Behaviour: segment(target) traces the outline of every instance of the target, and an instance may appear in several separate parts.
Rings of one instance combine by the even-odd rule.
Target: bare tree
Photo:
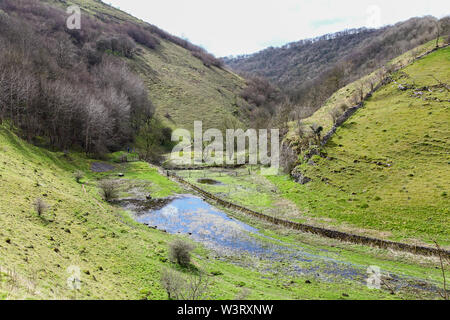
[[[41,216],[47,211],[49,207],[43,199],[39,198],[37,198],[34,203],[34,207],[36,212],[39,216]]]
[[[443,280],[443,292],[441,293],[440,294],[443,299],[448,300],[449,300],[449,297],[448,292],[446,286],[446,280],[445,267],[445,263],[442,254],[442,250],[440,246],[437,241],[434,241],[439,253],[440,264]]]
[[[209,290],[210,284],[209,277],[200,271],[198,275],[191,274],[186,277],[182,276],[179,272],[167,269],[162,271],[161,283],[168,295],[169,300],[202,300],[207,298],[207,294]]]
[[[342,113],[342,109],[340,107],[336,107],[332,109],[329,112],[330,117],[332,118],[333,124],[336,124],[338,119],[341,117]]]
[[[365,83],[362,81],[360,81],[359,85],[358,83],[357,91],[359,102],[360,103],[364,101],[364,97]]]
[[[111,201],[117,198],[118,196],[118,192],[117,183],[113,180],[103,180],[99,182],[99,186],[101,190],[103,198],[107,201]]]
[[[310,126],[310,127],[315,137],[315,141],[316,145],[320,145],[321,141],[321,136],[323,131],[323,127],[315,123]]]

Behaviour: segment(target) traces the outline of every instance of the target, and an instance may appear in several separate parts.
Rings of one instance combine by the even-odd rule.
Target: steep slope
[[[151,101],[156,109],[156,114],[165,125],[173,128],[180,127],[192,129],[194,120],[202,120],[205,127],[220,127],[225,119],[232,119],[241,126],[246,126],[253,107],[241,97],[241,93],[247,85],[246,80],[224,68],[222,62],[201,48],[183,39],[173,36],[155,26],[137,19],[100,1],[92,0],[72,0],[68,1],[50,0],[41,1],[35,0],[2,0],[0,4],[0,22],[2,23],[0,53],[5,61],[11,61],[0,67],[0,71],[8,72],[9,66],[23,72],[34,89],[40,86],[32,84],[43,82],[59,86],[71,84],[75,89],[81,88],[94,96],[98,100],[105,100],[109,96],[119,105],[121,81],[126,81],[119,68],[109,70],[110,76],[102,76],[102,71],[108,63],[118,65],[118,60],[125,63],[141,76],[147,86]],[[70,16],[65,9],[72,4],[81,7],[81,29],[69,30],[66,26],[66,20]],[[35,90],[28,90],[30,97],[26,97],[32,106],[24,109],[17,105],[17,119],[34,107],[33,101],[39,100],[38,94],[32,95]],[[20,59],[27,63],[18,64],[14,57],[22,54],[18,34],[24,38],[25,50],[31,52]],[[112,94],[100,93],[112,85],[107,82],[116,82],[115,89],[119,97],[114,98]],[[0,75],[0,101],[2,97],[2,91],[8,91],[7,84],[2,83],[4,77]],[[26,127],[25,121],[16,120],[15,124],[22,128]],[[0,118],[5,118],[6,111],[0,109]],[[46,76],[39,78],[37,68]],[[38,47],[43,51],[39,56]],[[13,49],[15,54],[7,54]],[[17,72],[11,72],[10,78]],[[86,92],[78,95],[87,96]]]
[[[450,80],[450,48],[446,47],[430,54],[394,74],[391,82],[375,92],[351,118],[341,126],[322,151],[322,157],[314,156],[311,162],[301,164],[297,169],[313,180],[305,185],[300,185],[281,177],[272,178],[284,191],[285,196],[295,202],[308,216],[329,219],[329,223],[342,228],[361,228],[361,232],[375,231],[378,236],[392,239],[432,243],[433,238],[445,245],[449,245],[448,232],[450,225],[450,201],[448,197],[450,176],[448,171],[450,146],[448,141],[450,117],[448,84]]]
[[[160,266],[159,252],[164,252],[163,240],[168,238],[157,232],[151,232],[133,222],[131,218],[101,200],[93,174],[89,172],[90,161],[72,154],[66,156],[62,153],[53,153],[29,145],[0,125],[0,287],[8,293],[4,298],[20,298],[28,297],[52,299],[80,298],[119,299],[131,298],[139,299],[141,290],[152,286],[152,298],[164,298],[164,292],[158,284]],[[76,266],[80,268],[82,283],[82,288],[80,292],[69,290],[65,280],[72,275],[69,266]],[[33,203],[38,198],[42,198],[51,208],[39,217],[33,207]],[[83,182],[85,187],[75,181],[72,173],[76,170],[82,170],[87,174]],[[167,193],[178,190],[176,185],[172,184],[165,187]],[[156,183],[157,172],[149,169],[148,174]]]
[[[245,123],[248,118],[249,104],[240,97],[240,93],[246,86],[246,80],[225,69],[212,66],[208,67],[190,51],[173,42],[160,37],[160,44],[153,50],[140,46],[140,52],[137,58],[132,63],[148,85],[151,99],[155,106],[158,114],[164,120],[166,124],[174,128],[179,127],[192,129],[194,120],[202,120],[205,127],[211,127],[220,128],[225,117],[233,117]],[[66,0],[67,5],[74,4],[79,5],[83,10],[104,21],[130,21],[148,27],[150,25],[108,5],[100,1],[88,0]]]
[[[310,116],[297,122],[291,122],[289,131],[285,138],[290,144],[294,145],[298,143],[298,128],[299,124],[305,126],[302,130],[308,130],[310,125],[314,125],[322,127],[325,134],[331,130],[334,123],[333,114],[339,116],[349,108],[358,104],[361,100],[361,96],[365,96],[381,82],[391,70],[398,69],[405,67],[412,63],[417,58],[433,50],[436,43],[434,39],[405,53],[389,61],[386,65],[363,77],[349,84],[335,92],[319,109]],[[444,39],[441,39],[442,44],[446,42]]]

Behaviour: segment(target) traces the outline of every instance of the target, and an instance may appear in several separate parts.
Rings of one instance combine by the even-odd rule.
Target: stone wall
[[[303,232],[306,232],[329,238],[352,243],[372,246],[387,249],[409,252],[415,254],[431,256],[430,255],[438,256],[439,254],[450,259],[450,251],[446,250],[439,250],[436,248],[396,242],[343,232],[320,227],[313,226],[281,219],[257,212],[241,206],[219,198],[216,196],[208,192],[185,180],[174,173],[169,173],[170,177],[194,190],[206,198],[215,202],[222,207],[238,211],[273,224],[296,230]]]

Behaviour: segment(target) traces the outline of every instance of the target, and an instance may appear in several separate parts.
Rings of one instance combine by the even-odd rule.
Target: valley
[[[243,56],[219,59],[203,48],[103,2],[94,0],[0,0],[0,300],[448,300],[449,292],[446,277],[450,253],[450,143],[450,34],[448,18],[420,17],[376,29],[352,29]],[[209,154],[203,133],[194,139],[194,122],[201,121],[204,130],[215,129],[214,138],[230,130],[238,132],[250,129],[260,134],[276,127],[279,140],[272,131],[264,157],[279,160],[280,166],[270,172],[268,164],[249,164],[251,139],[240,151],[238,141],[217,144],[238,149],[231,159],[245,158],[245,164],[207,162],[218,150]],[[75,5],[81,12],[83,27],[76,31],[65,26],[65,9]],[[200,145],[201,152],[177,150],[177,129],[187,129],[187,146]],[[183,165],[170,161],[174,154],[192,159]]]

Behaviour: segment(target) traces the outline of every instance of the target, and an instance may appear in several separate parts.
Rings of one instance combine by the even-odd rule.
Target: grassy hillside
[[[144,181],[148,192],[155,197],[163,197],[176,193],[186,192],[145,163],[133,163],[125,166],[109,162],[118,167],[111,173],[92,173],[89,169],[92,161],[75,154],[53,153],[27,144],[4,127],[0,127],[0,264],[0,299],[167,299],[167,295],[160,285],[160,275],[163,268],[176,269],[186,274],[196,271],[181,269],[167,259],[168,243],[174,239],[172,235],[138,224],[125,212],[101,200],[97,186],[97,179],[110,175],[117,176],[117,172],[125,172],[125,179],[131,183]],[[195,251],[193,262],[194,266],[212,276],[209,294],[210,299],[232,299],[246,291],[249,299],[342,299],[342,293],[349,292],[352,299],[389,299],[414,297],[416,293],[408,291],[392,297],[388,291],[370,290],[363,285],[353,282],[325,282],[313,280],[309,276],[294,276],[275,273],[266,273],[223,261],[209,258],[211,253],[200,246]],[[78,266],[81,271],[81,291],[68,290],[67,280],[71,266]],[[42,198],[51,208],[40,217],[33,209],[35,198]],[[413,275],[424,274],[425,270],[434,271],[426,275],[432,279],[439,279],[437,271],[407,266],[403,269]],[[76,170],[83,170],[86,175],[79,184],[75,180],[72,172]],[[337,244],[335,255],[342,251]],[[307,279],[312,280],[311,284],[304,284]],[[385,268],[392,268],[388,261]]]
[[[282,177],[271,178],[283,190],[286,197],[295,202],[305,215],[326,218],[333,224],[360,228],[377,230],[381,237],[405,241],[430,243],[435,239],[449,246],[448,231],[450,226],[449,173],[449,155],[450,147],[448,142],[450,117],[449,108],[450,94],[435,78],[444,83],[450,83],[450,47],[439,50],[413,63],[395,74],[393,82],[383,87],[365,102],[364,106],[339,129],[323,150],[325,157],[314,156],[315,165],[303,164],[298,168],[313,181],[302,186]],[[399,84],[409,89],[403,91],[399,89]]]
[[[192,130],[194,121],[203,121],[204,128],[221,128],[225,118],[230,117],[246,121],[245,109],[249,106],[239,95],[241,90],[245,87],[245,80],[226,70],[205,67],[202,62],[193,56],[186,50],[172,43],[163,41],[157,51],[146,51],[138,57],[135,65],[148,85],[151,99],[156,106],[157,114],[170,126],[174,128],[180,127]]]
[[[140,45],[141,50],[136,59],[129,61],[142,76],[149,88],[150,96],[157,109],[157,114],[169,126],[173,128],[181,127],[192,130],[194,120],[202,120],[205,127],[221,128],[224,118],[233,117],[245,123],[248,115],[249,104],[239,96],[247,81],[230,71],[212,66],[207,68],[200,59],[194,57],[192,53],[184,48],[164,39],[160,39],[161,44],[152,50]],[[89,0],[70,0],[65,3],[79,5],[85,12],[92,15],[101,20],[118,22],[129,21],[143,25],[147,24],[125,13],[99,1]]]
[[[4,128],[0,128],[0,192],[1,196],[0,209],[0,265],[3,270],[14,270],[13,276],[2,278],[7,280],[1,288],[8,291],[8,297],[22,298],[28,296],[36,298],[74,298],[78,297],[111,299],[122,298],[138,298],[142,289],[152,287],[152,295],[155,299],[164,297],[164,292],[158,287],[159,268],[161,263],[159,257],[164,250],[164,242],[168,237],[157,232],[150,232],[143,227],[134,224],[130,218],[119,210],[108,205],[101,200],[96,184],[95,178],[89,171],[89,161],[74,155],[65,157],[63,153],[53,153],[28,145]],[[80,266],[82,272],[83,290],[78,294],[67,289],[66,280],[69,275],[66,269],[72,265]],[[33,207],[33,202],[38,198],[42,198],[50,206],[50,210],[39,217]],[[86,172],[85,189],[73,179],[73,172],[80,169]],[[165,186],[166,193],[176,189],[176,185],[170,184]],[[148,178],[158,176],[157,172],[148,169]]]
[[[357,90],[362,86],[364,95],[370,91],[370,83],[378,84],[380,80],[378,76],[379,73],[383,73],[384,68],[380,68],[356,81],[349,84],[337,91],[327,100],[323,106],[312,115],[301,121],[306,125],[316,124],[323,127],[326,134],[333,126],[333,120],[330,114],[331,110],[338,108],[342,105],[349,107],[354,105],[354,99],[355,95],[358,95]],[[436,42],[433,40],[401,55],[390,61],[387,66],[405,67],[411,63],[412,63],[415,58],[422,55],[431,50],[435,47]],[[295,142],[297,138],[296,133],[297,123],[292,122],[290,125],[290,130],[286,137],[287,141]],[[443,43],[444,39],[441,40]]]

